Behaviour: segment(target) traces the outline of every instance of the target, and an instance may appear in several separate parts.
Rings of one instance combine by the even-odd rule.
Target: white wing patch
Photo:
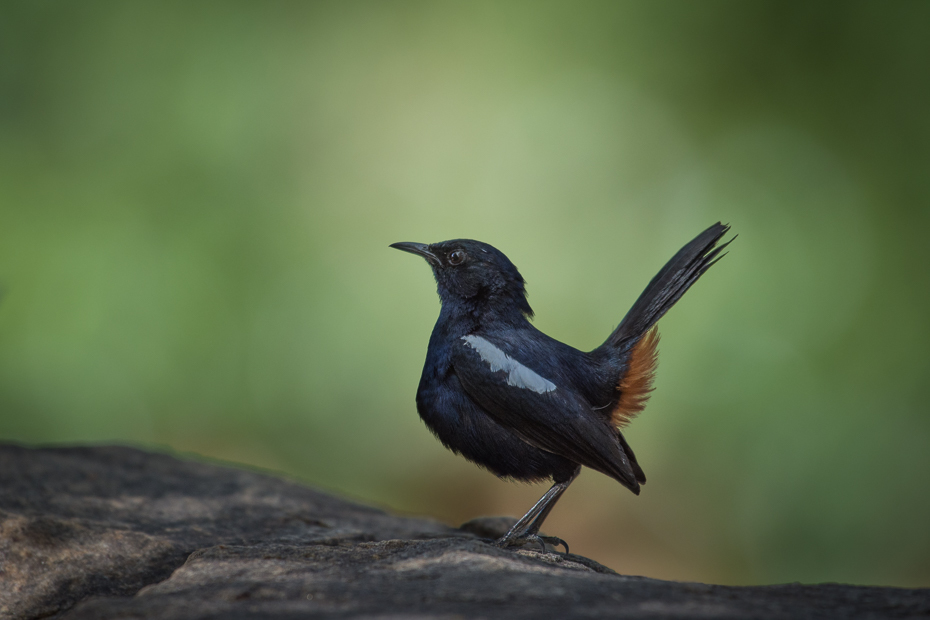
[[[482,360],[488,363],[491,371],[504,371],[508,373],[507,381],[508,385],[531,390],[540,394],[556,390],[556,385],[509,356],[500,349],[482,337],[474,335],[466,335],[461,338],[479,354]]]

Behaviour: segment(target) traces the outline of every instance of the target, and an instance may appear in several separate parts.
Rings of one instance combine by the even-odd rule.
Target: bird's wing
[[[513,358],[487,339],[475,334],[459,339],[452,348],[452,366],[463,387],[472,399],[502,425],[514,431],[526,442],[611,476],[638,494],[639,486],[629,459],[617,439],[616,432],[600,416],[596,415],[583,397],[569,388],[559,386]]]

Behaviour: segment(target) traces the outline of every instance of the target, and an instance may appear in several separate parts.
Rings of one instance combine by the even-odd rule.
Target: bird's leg
[[[530,541],[540,543],[545,552],[545,542],[555,545],[559,544],[563,545],[568,553],[568,546],[561,538],[538,535],[543,522],[549,514],[558,500],[580,472],[580,465],[568,480],[555,483],[531,509],[521,518],[514,525],[506,534],[494,543],[502,547],[518,545]]]

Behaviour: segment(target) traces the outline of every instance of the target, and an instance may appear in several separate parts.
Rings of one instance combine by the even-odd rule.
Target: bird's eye
[[[461,250],[455,250],[448,255],[448,260],[449,264],[454,265],[459,265],[465,260],[466,256],[465,252]]]

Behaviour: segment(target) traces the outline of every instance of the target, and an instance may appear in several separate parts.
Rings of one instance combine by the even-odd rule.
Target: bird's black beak
[[[425,258],[430,264],[439,266],[440,262],[439,258],[429,250],[429,246],[425,244],[409,242],[400,242],[389,245],[389,247],[401,250],[407,252],[419,255]]]

